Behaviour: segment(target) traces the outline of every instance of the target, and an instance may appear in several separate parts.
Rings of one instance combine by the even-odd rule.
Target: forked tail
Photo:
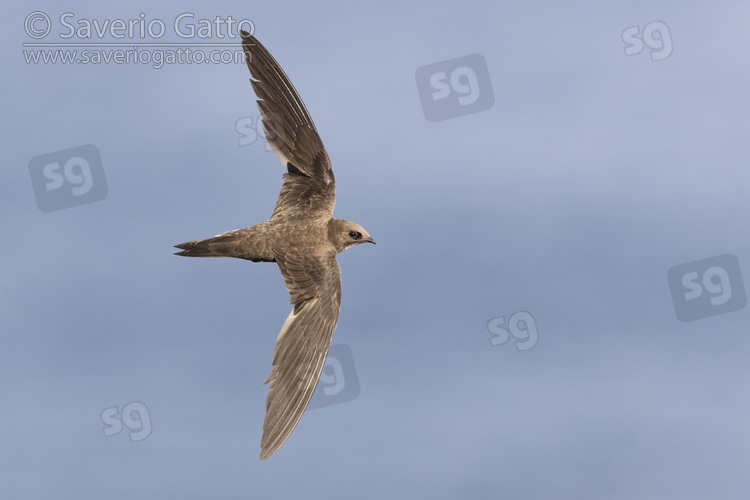
[[[228,250],[227,245],[221,245],[220,243],[214,242],[215,238],[211,238],[207,239],[197,240],[174,245],[177,248],[182,250],[174,254],[177,255],[192,257],[217,257],[228,256],[227,253]]]
[[[261,225],[227,232],[215,237],[186,242],[174,246],[182,251],[174,254],[189,257],[231,257],[240,258],[257,262],[276,262],[271,247],[271,242]]]

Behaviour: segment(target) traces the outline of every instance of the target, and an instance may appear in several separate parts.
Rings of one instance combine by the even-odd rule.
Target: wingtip
[[[245,61],[252,74],[252,53],[251,48],[257,44],[257,40],[249,33],[243,30],[240,31],[242,42],[242,48],[245,54]],[[252,78],[250,81],[253,82]]]
[[[262,441],[261,445],[260,460],[265,460],[269,458],[275,454],[280,448],[282,444],[274,445],[266,443],[264,444]]]
[[[240,31],[242,42],[243,48],[248,51],[250,46],[254,46],[258,43],[256,38],[248,32],[242,30]]]

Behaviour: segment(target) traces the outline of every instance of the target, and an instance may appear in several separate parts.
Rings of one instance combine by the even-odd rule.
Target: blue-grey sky
[[[744,498],[750,488],[750,363],[750,311],[742,299],[750,273],[748,66],[750,4],[738,1],[526,2],[327,2],[119,3],[41,1],[30,7],[8,6],[2,25],[3,61],[0,300],[0,484],[7,499],[180,498],[671,499]],[[360,387],[358,398],[308,412],[285,445],[266,462],[258,459],[273,344],[291,305],[277,266],[230,259],[188,259],[172,256],[172,245],[260,222],[270,215],[281,183],[282,166],[261,140],[242,146],[237,122],[259,115],[245,64],[32,64],[24,22],[36,10],[52,20],[45,42],[129,43],[176,42],[172,22],[183,12],[194,19],[247,19],[300,91],[332,159],[337,181],[336,216],[360,222],[379,243],[341,253],[343,304],[333,343],[350,346]],[[492,90],[491,108],[428,122],[416,77],[419,68],[477,54],[487,63],[482,91]],[[43,212],[39,202],[58,203],[32,184],[34,158],[87,145],[96,146],[107,183],[103,199]],[[163,20],[168,32],[162,39],[60,38],[66,11],[70,21]],[[111,436],[102,413],[138,409],[152,432],[135,441],[127,425]],[[538,342],[524,351],[517,337],[498,344],[497,318],[537,330]],[[460,79],[449,88],[453,100],[470,80]],[[531,314],[533,325],[512,320],[522,311]],[[187,42],[233,43],[215,36]],[[698,319],[678,319],[680,307]]]

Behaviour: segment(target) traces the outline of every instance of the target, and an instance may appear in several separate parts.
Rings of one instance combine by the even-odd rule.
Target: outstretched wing
[[[264,422],[260,458],[265,459],[272,455],[288,438],[300,420],[312,397],[322,371],[338,319],[341,300],[340,270],[335,257],[321,257],[275,251],[276,260],[283,276],[294,307],[281,329],[276,344],[273,359],[273,368],[266,382],[270,382],[270,390],[267,400],[267,410]]]
[[[243,47],[250,72],[254,80],[250,80],[256,94],[260,98],[257,102],[263,119],[263,126],[267,140],[288,172],[271,218],[293,218],[297,216],[309,216],[311,211],[320,211],[332,216],[335,200],[335,181],[330,160],[306,107],[289,79],[271,54],[252,36],[242,30]]]

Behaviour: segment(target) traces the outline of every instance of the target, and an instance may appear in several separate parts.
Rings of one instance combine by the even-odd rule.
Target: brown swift
[[[242,43],[262,118],[266,138],[287,170],[279,196],[270,219],[257,225],[226,232],[212,238],[192,241],[176,245],[181,251],[175,254],[192,257],[234,257],[257,262],[276,262],[284,279],[293,308],[283,325],[277,339],[272,362],[273,368],[266,381],[270,386],[261,442],[261,459],[269,458],[286,441],[298,423],[311,399],[321,374],[339,314],[341,299],[341,280],[336,255],[346,249],[364,242],[375,243],[366,230],[357,224],[346,220],[333,218],[335,199],[335,180],[330,160],[306,107],[289,79],[274,58],[254,37],[242,31]]]

